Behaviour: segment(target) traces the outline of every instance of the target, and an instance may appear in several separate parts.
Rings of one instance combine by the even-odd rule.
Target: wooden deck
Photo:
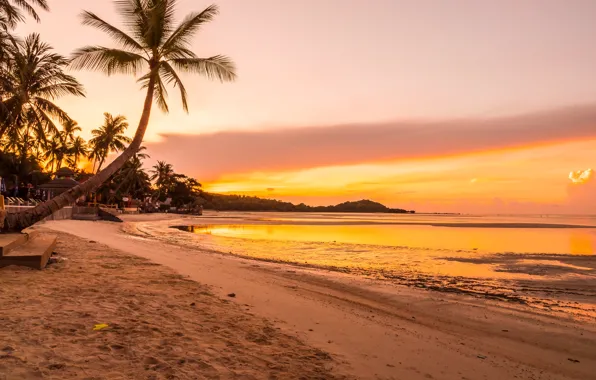
[[[0,235],[0,268],[12,265],[24,266],[36,269],[43,269],[47,264],[56,244],[57,238],[55,235],[41,235],[34,232],[29,234],[8,234]]]

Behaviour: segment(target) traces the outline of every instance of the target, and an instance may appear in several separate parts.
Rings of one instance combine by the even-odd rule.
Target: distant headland
[[[397,213],[404,214],[409,213],[413,214],[416,211],[396,208],[390,208],[380,203],[368,200],[351,201],[329,206],[310,206],[303,203],[297,204],[271,199],[265,199],[253,196],[231,195],[226,195],[210,193],[201,193],[202,203],[204,208],[220,211],[265,211],[288,212],[310,212],[365,213]]]

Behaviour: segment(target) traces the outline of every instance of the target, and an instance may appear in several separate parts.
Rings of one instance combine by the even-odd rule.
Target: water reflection
[[[460,250],[486,252],[544,253],[583,255],[591,255],[595,253],[596,229],[586,229],[556,228],[549,229],[541,228],[459,228],[437,227],[422,225],[252,225],[208,225],[181,227],[191,232],[227,237],[263,240],[357,244],[397,247],[420,248],[439,250]]]

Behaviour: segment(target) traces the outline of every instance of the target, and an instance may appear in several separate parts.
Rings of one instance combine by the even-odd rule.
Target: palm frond
[[[63,73],[55,76],[52,81],[53,83],[43,87],[37,89],[36,91],[39,96],[45,96],[54,99],[67,95],[72,95],[85,97],[86,96],[83,85],[80,83],[72,76]]]
[[[188,105],[187,96],[187,92],[184,85],[174,69],[168,62],[164,61],[161,65],[160,70],[162,76],[166,79],[167,83],[179,88],[183,108],[185,112],[189,112]]]
[[[146,44],[153,49],[159,48],[171,33],[173,29],[173,25],[175,10],[177,4],[177,0],[147,0],[147,7],[148,25],[149,27],[146,32]]]
[[[170,62],[177,68],[182,71],[201,74],[211,79],[217,79],[222,82],[227,81],[233,81],[236,79],[235,66],[233,62],[227,57],[222,55],[217,55],[209,58],[179,58],[171,59]]]
[[[169,108],[167,104],[167,100],[168,94],[167,90],[161,78],[162,77],[157,76],[155,87],[154,98],[158,106],[162,112],[167,113],[169,112]]]
[[[42,113],[47,116],[48,115],[54,117],[58,119],[63,123],[65,123],[71,120],[67,113],[58,106],[52,102],[46,99],[39,97],[34,97],[33,102],[34,106],[39,110],[43,111]],[[55,126],[53,122],[51,123],[56,131],[59,130]],[[48,117],[48,122],[52,121]]]
[[[212,4],[201,12],[197,13],[192,13],[185,18],[180,25],[176,28],[162,47],[162,54],[166,56],[181,48],[188,48],[191,39],[200,28],[204,24],[211,21],[219,12],[218,5]]]
[[[40,18],[34,7],[35,5],[46,11],[49,11],[47,0],[12,0],[15,4],[11,4],[9,0],[0,1],[0,24],[10,28],[14,28],[18,22],[24,21],[22,10],[29,14],[32,18],[38,22],[40,22]]]
[[[106,33],[122,46],[140,53],[144,52],[143,48],[135,39],[116,27],[103,20],[92,12],[84,11],[81,16],[83,25],[93,27]]]
[[[101,71],[109,76],[116,73],[130,74],[136,75],[148,60],[146,58],[138,54],[118,49],[112,49],[100,46],[88,46],[76,50],[72,55],[71,66],[75,69],[85,69]]]
[[[145,43],[146,39],[146,32],[149,26],[149,20],[147,14],[148,0],[114,0],[118,12],[122,17],[127,27],[133,34],[136,39]]]

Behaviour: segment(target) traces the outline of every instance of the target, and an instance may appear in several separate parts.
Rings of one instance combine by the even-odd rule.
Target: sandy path
[[[274,321],[283,331],[295,334],[309,343],[330,353],[342,362],[336,373],[351,374],[361,378],[434,379],[596,379],[596,325],[536,312],[530,309],[517,309],[502,302],[494,302],[462,296],[455,296],[376,283],[369,280],[282,265],[251,261],[223,255],[202,252],[150,239],[127,235],[120,231],[121,226],[102,222],[59,221],[46,223],[42,226],[100,242],[114,248],[146,258],[171,268],[193,280],[212,286],[215,293],[221,297],[232,291],[238,295],[233,301],[246,306],[254,313]]]

